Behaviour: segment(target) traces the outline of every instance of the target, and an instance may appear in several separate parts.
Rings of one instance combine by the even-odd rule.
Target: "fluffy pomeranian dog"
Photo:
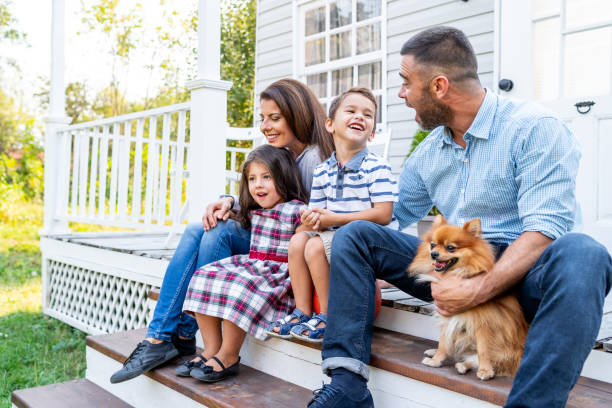
[[[497,376],[513,376],[518,369],[522,357],[528,326],[516,297],[509,292],[459,314],[449,317],[439,316],[441,323],[441,333],[438,349],[426,350],[423,364],[434,367],[439,367],[452,358],[458,373],[463,374],[477,367],[477,376],[482,380],[487,380]],[[423,243],[419,246],[417,254],[409,268],[409,273],[422,281],[439,281],[431,272],[435,271],[443,277],[452,275],[465,279],[488,272],[494,266],[495,258],[492,246],[481,237],[481,224],[479,219],[470,220],[462,227],[449,225],[442,216],[438,214],[430,231],[425,235]]]

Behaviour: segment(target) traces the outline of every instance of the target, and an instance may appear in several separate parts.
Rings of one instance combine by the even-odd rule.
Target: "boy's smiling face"
[[[375,120],[376,114],[376,107],[369,99],[362,95],[357,93],[351,93],[342,101],[336,112],[334,119],[328,118],[326,122],[326,129],[333,135],[336,146],[343,145],[346,149],[355,150],[365,147],[368,140],[372,139],[374,135]]]

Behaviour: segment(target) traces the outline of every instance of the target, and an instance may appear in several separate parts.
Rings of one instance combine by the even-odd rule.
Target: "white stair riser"
[[[90,347],[87,347],[86,351],[87,363],[86,378],[126,402],[137,408],[165,408],[170,407],[193,408],[202,408],[207,406],[198,403],[182,394],[144,375],[122,383],[116,384],[111,384],[109,380],[111,375],[122,367],[122,364]]]

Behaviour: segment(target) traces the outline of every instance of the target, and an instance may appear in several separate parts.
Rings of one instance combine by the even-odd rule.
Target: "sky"
[[[17,20],[16,27],[27,35],[27,44],[3,44],[2,55],[15,59],[22,73],[9,72],[6,83],[10,87],[9,91],[28,108],[32,110],[38,110],[38,101],[33,95],[41,89],[42,82],[39,77],[49,78],[51,55],[51,0],[13,0],[9,10]],[[102,35],[95,33],[88,33],[81,20],[84,14],[81,0],[65,0],[65,33],[66,37],[65,52],[65,84],[72,81],[84,81],[93,94],[109,84],[111,79],[112,59],[106,50],[108,45]],[[122,86],[129,100],[144,98],[161,79],[161,72],[155,71],[151,73],[143,67],[151,61],[152,49],[142,46],[134,51],[130,59],[129,69],[121,75]],[[162,14],[163,9],[157,1],[140,1],[145,4],[144,15],[145,38],[149,40],[154,38],[154,27],[165,23]],[[196,6],[195,0],[165,0],[166,7],[176,9],[181,15],[185,15]],[[120,4],[130,7],[136,4],[137,0],[122,0]],[[82,0],[85,5],[93,3],[93,0]]]

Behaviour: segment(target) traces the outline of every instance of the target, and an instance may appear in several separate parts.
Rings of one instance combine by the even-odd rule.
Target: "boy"
[[[312,230],[294,235],[289,245],[289,272],[297,308],[293,313],[278,321],[267,333],[284,339],[292,336],[309,342],[321,342],[325,333],[329,280],[329,262],[332,237],[336,229],[354,220],[366,220],[397,229],[397,223],[393,216],[393,204],[398,198],[397,184],[392,175],[390,166],[381,158],[368,151],[366,145],[374,136],[377,106],[375,96],[367,88],[351,88],[333,100],[329,109],[329,117],[326,121],[326,128],[333,136],[336,149],[332,156],[318,166],[314,172],[309,209],[302,213],[301,222]],[[313,283],[319,299],[320,312],[308,320],[312,312]]]

